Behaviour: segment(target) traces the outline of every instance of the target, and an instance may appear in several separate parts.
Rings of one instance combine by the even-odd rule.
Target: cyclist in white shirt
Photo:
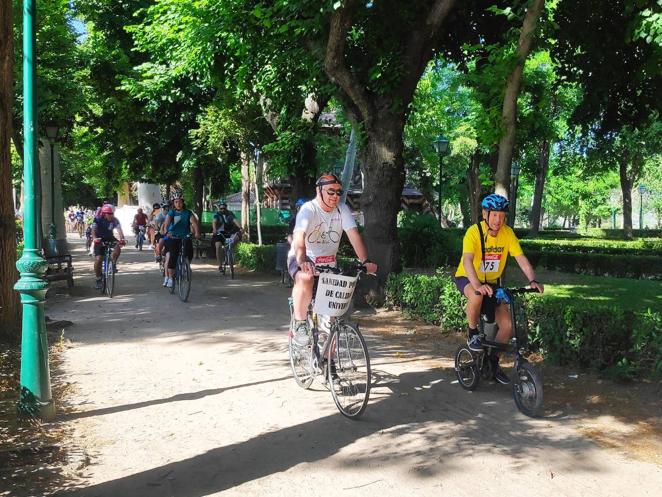
[[[306,315],[311,302],[315,276],[315,266],[325,265],[336,266],[336,257],[343,231],[346,233],[358,259],[365,265],[368,272],[373,273],[377,271],[377,265],[368,259],[367,250],[349,209],[346,205],[339,203],[342,193],[342,183],[335,174],[324,174],[316,181],[317,193],[316,198],[304,204],[298,213],[293,233],[293,242],[288,257],[288,269],[294,281],[292,296],[295,322],[294,327],[294,341],[301,346],[308,345],[309,333]]]

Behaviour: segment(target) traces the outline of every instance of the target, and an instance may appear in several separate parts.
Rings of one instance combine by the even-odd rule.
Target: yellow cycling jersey
[[[476,224],[472,225],[466,232],[463,241],[463,255],[455,275],[457,277],[467,276],[463,266],[465,254],[474,254],[473,265],[480,282],[496,283],[501,276],[505,268],[508,255],[518,256],[523,254],[519,241],[511,228],[504,223],[495,237],[488,234],[488,229],[485,221],[481,221],[485,245],[485,261],[482,260],[482,254],[479,230]]]

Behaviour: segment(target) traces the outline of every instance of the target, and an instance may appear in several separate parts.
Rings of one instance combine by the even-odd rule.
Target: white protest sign
[[[338,275],[331,273],[322,273],[319,277],[317,292],[315,298],[314,311],[318,314],[336,317],[341,316],[346,313],[350,305],[358,277],[354,277]]]

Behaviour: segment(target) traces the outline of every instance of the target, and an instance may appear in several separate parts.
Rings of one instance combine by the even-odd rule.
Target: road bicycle
[[[170,293],[174,294],[176,285],[179,297],[182,302],[186,302],[189,296],[191,287],[191,277],[192,273],[189,260],[185,255],[187,242],[190,238],[190,235],[180,239],[180,250],[176,260],[175,273],[173,279],[173,285],[169,289]]]
[[[309,344],[303,347],[297,344],[294,338],[294,327],[293,298],[289,298],[290,315],[289,348],[290,365],[296,382],[302,388],[309,389],[316,376],[321,378],[326,387],[330,390],[335,404],[342,414],[351,419],[357,419],[363,414],[368,403],[371,386],[371,370],[368,349],[364,338],[359,329],[358,325],[348,322],[344,317],[351,301],[355,285],[360,274],[366,272],[365,266],[357,262],[344,271],[334,267],[320,266],[316,268],[321,273],[316,279],[315,298],[308,309],[307,318],[311,339]],[[331,302],[330,307],[347,306],[335,316],[315,312],[316,304],[325,299],[325,292],[340,292],[343,298]],[[337,286],[319,283],[319,279],[335,281]],[[333,278],[325,278],[324,275],[340,275],[343,279]]]
[[[527,293],[538,293],[537,289],[528,288],[495,288],[496,299],[508,304],[514,333],[510,343],[502,344],[493,341],[498,329],[497,325],[489,319],[482,309],[478,329],[483,347],[482,351],[472,351],[466,344],[459,347],[455,354],[455,370],[459,383],[464,389],[472,391],[478,386],[480,379],[489,380],[493,378],[494,373],[496,353],[514,354],[514,363],[515,377],[512,382],[513,395],[516,406],[524,414],[531,417],[536,417],[541,413],[543,404],[543,383],[540,375],[524,356],[527,350],[528,335],[526,327],[521,325],[516,318],[516,302],[518,296]]]
[[[116,264],[112,257],[113,248],[119,243],[115,241],[109,242],[100,242],[104,249],[104,255],[102,263],[102,271],[100,291],[101,294],[106,294],[111,298],[113,297],[115,282]]]
[[[235,260],[234,247],[236,242],[235,235],[231,235],[223,238],[223,261],[221,267],[219,268],[221,273],[226,275],[229,268],[231,279],[234,279],[235,273],[234,268]]]
[[[136,246],[140,252],[141,251],[142,251],[145,239],[146,227],[144,226],[138,226],[138,228],[136,234]]]

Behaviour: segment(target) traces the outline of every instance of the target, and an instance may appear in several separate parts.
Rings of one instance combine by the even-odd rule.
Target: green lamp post
[[[450,141],[445,137],[439,134],[433,142],[433,146],[438,156],[439,162],[439,174],[438,207],[439,219],[441,222],[442,210],[442,183],[443,173],[442,169],[443,163],[443,157],[448,154]]]
[[[24,108],[24,248],[22,256],[16,265],[20,273],[20,278],[14,288],[21,294],[22,312],[22,335],[19,412],[21,415],[46,419],[52,418],[55,412],[51,391],[48,357],[48,346],[45,326],[44,309],[45,294],[48,284],[42,277],[49,265],[40,254],[41,242],[40,238],[41,208],[40,175],[37,152],[37,117],[35,91],[35,65],[36,61],[35,44],[36,0],[25,0],[23,4],[23,86]]]

